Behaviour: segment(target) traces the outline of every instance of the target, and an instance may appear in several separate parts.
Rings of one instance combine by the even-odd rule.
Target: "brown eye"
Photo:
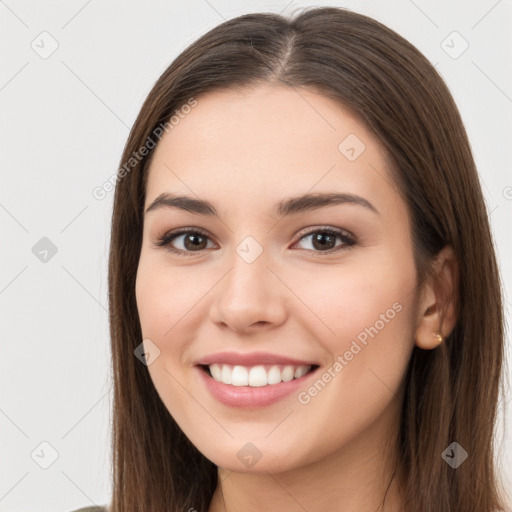
[[[159,247],[165,247],[170,251],[182,255],[187,253],[198,252],[207,248],[207,244],[209,237],[201,231],[195,230],[180,230],[182,231],[168,233],[161,237],[155,245]],[[173,244],[179,245],[177,247]]]
[[[299,242],[308,238],[311,237],[311,243],[309,244],[314,252],[322,252],[326,253],[335,252],[341,249],[353,246],[356,242],[348,233],[342,230],[327,228],[318,229],[318,228],[302,236]],[[335,243],[338,238],[342,243]],[[307,248],[304,250],[311,250]]]
[[[207,238],[199,233],[188,233],[184,235],[183,244],[186,250],[198,250],[206,248],[207,242]]]
[[[334,248],[336,245],[336,240],[337,236],[327,233],[323,232],[319,232],[312,235],[312,246],[316,249],[321,250]]]

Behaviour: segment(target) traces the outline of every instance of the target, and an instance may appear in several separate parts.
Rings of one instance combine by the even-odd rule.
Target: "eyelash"
[[[326,251],[313,251],[318,256],[328,255],[343,249],[349,249],[356,244],[356,240],[351,236],[349,236],[345,230],[335,229],[327,226],[325,227],[315,228],[315,229],[301,235],[297,243],[306,237],[316,233],[322,233],[338,237],[342,240],[342,244]],[[186,256],[190,254],[199,253],[204,250],[194,251],[185,251],[172,247],[171,242],[175,239],[182,235],[191,233],[195,234],[199,234],[209,239],[210,237],[202,230],[198,228],[192,228],[188,229],[184,229],[174,232],[170,232],[157,239],[157,241],[154,245],[158,247],[166,247],[167,250],[180,256]],[[300,250],[311,251],[308,249],[302,249]]]

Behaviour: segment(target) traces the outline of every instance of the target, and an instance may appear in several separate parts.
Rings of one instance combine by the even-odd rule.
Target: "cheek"
[[[199,300],[204,291],[188,277],[184,280],[183,273],[157,262],[143,252],[140,258],[135,287],[136,300],[143,339],[152,343],[144,342],[145,350],[152,350],[159,354],[147,368],[156,390],[163,403],[176,420],[180,418],[184,411],[189,411],[189,396],[184,390],[185,381],[182,372],[182,357],[189,341],[186,335],[190,334],[189,323],[196,312],[193,307]]]
[[[416,274],[413,257],[398,259],[391,254],[387,257],[383,254],[371,261],[338,267],[333,266],[326,275],[316,272],[315,277],[302,282],[296,293],[305,299],[310,311],[303,317],[302,324],[323,347],[330,357],[325,370],[319,377],[322,381],[312,389],[303,389],[304,394],[298,401],[303,404],[316,402],[314,408],[325,409],[325,416],[342,402],[350,410],[360,412],[359,420],[373,416],[398,392],[412,351],[414,334]]]
[[[173,334],[180,330],[182,318],[189,322],[189,315],[200,301],[205,292],[205,283],[196,274],[163,265],[149,258],[142,256],[139,264],[135,288],[137,305],[143,336],[156,339],[161,343],[173,338]]]
[[[352,340],[359,339],[364,345],[365,340],[379,335],[379,339],[396,338],[406,339],[413,328],[412,305],[415,296],[416,276],[413,260],[395,260],[383,257],[372,257],[371,261],[363,262],[355,259],[344,264],[319,267],[314,272],[303,272],[301,279],[297,279],[297,272],[295,276],[293,291],[306,307],[302,316],[296,316],[309,330],[314,329],[317,340],[321,340],[333,354],[348,349]]]
[[[316,338],[330,354],[332,359],[319,373],[316,379],[298,391],[295,421],[307,423],[307,432],[323,432],[322,444],[315,448],[315,457],[324,456],[341,446],[349,443],[360,433],[379,423],[379,418],[389,418],[399,414],[399,397],[404,376],[413,346],[413,329],[414,309],[412,288],[415,278],[388,280],[379,287],[375,280],[354,275],[352,279],[343,280],[346,294],[332,284],[324,290],[333,300],[318,295],[318,303],[325,306],[322,318],[334,331],[334,336],[322,325],[315,328]],[[288,450],[293,453],[295,437],[280,439],[283,444],[289,443]]]

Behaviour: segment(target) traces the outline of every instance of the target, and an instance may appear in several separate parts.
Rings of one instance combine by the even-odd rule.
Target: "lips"
[[[199,360],[196,364],[202,380],[213,396],[226,405],[238,407],[259,407],[272,404],[297,390],[299,386],[315,372],[319,365],[311,361],[302,360],[274,354],[257,352],[243,354],[231,352],[225,352],[207,356]]]
[[[217,381],[207,373],[198,367],[196,370],[199,379],[203,384],[211,396],[225,406],[240,408],[256,409],[271,405],[293,395],[297,395],[302,387],[307,385],[307,382],[314,378],[316,371],[311,371],[305,375],[299,378],[295,378],[287,382],[283,382],[273,385],[265,385],[260,387],[242,386],[235,386]]]
[[[235,366],[241,366],[250,367],[258,365],[281,365],[304,366],[310,365],[313,366],[318,366],[318,363],[314,361],[301,360],[285,356],[275,354],[260,352],[245,353],[225,352],[208,355],[196,362],[197,366],[208,366],[215,363],[220,364],[225,364]]]

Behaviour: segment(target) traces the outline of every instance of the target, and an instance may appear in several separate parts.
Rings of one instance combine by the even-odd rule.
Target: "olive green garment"
[[[102,506],[91,506],[93,507],[88,507],[77,509],[71,512],[107,512],[107,508]]]

